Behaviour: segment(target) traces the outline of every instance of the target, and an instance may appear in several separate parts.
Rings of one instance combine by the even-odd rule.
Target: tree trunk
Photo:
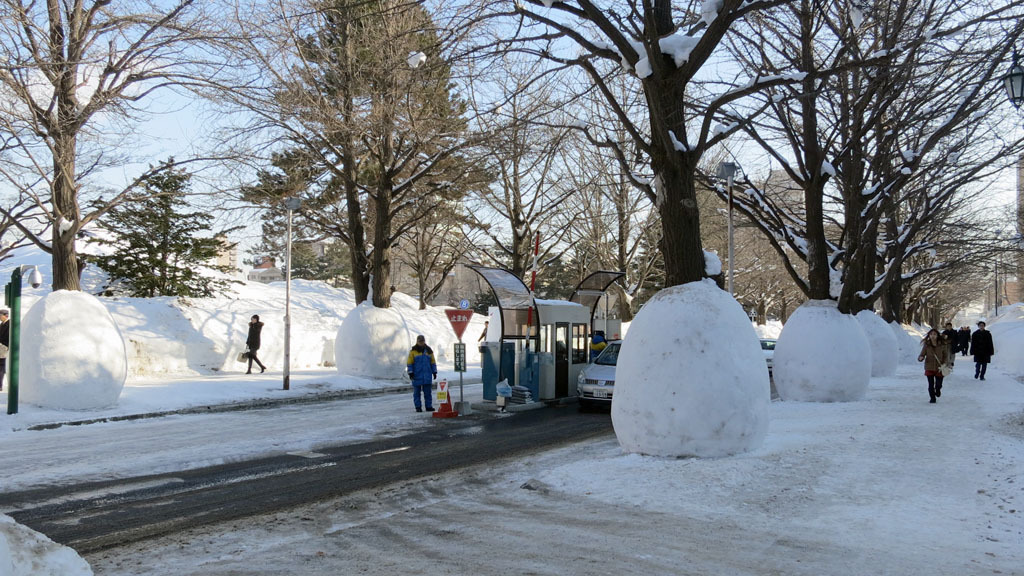
[[[831,299],[830,289],[831,271],[828,260],[828,251],[824,227],[823,193],[825,180],[822,168],[824,159],[818,143],[817,116],[817,91],[816,64],[814,50],[814,20],[812,2],[804,0],[801,7],[802,71],[809,73],[802,82],[801,111],[805,149],[805,163],[810,179],[804,186],[804,196],[807,224],[808,298],[818,300]]]
[[[380,179],[374,200],[375,210],[374,245],[371,263],[373,290],[373,305],[378,308],[390,308],[392,291],[390,282],[391,264],[391,216],[390,211],[392,196],[390,177],[385,174]]]
[[[351,239],[349,248],[353,287],[355,299],[357,305],[367,300],[369,296],[369,273],[370,268],[367,256],[367,250],[360,201],[354,179],[348,180],[348,172],[352,171],[349,162],[345,162],[346,179],[345,188],[349,235]]]
[[[55,137],[53,156],[54,177],[52,187],[54,210],[57,220],[53,225],[52,245],[53,290],[80,290],[80,268],[75,243],[80,215],[77,197],[77,188],[75,180],[76,160],[76,138],[72,136]],[[61,222],[71,226],[65,232],[61,231]]]
[[[659,245],[664,258],[665,274],[665,288],[701,280],[707,276],[699,226],[699,214],[694,177],[702,150],[683,151],[676,149],[676,142],[687,143],[687,111],[684,105],[691,97],[686,94],[686,82],[671,72],[663,76],[654,74],[643,81],[652,134],[651,159],[662,225],[662,237]],[[668,0],[659,0],[654,3],[652,16],[656,39],[673,32],[672,3]],[[668,70],[675,70],[675,66],[668,55],[662,55]]]

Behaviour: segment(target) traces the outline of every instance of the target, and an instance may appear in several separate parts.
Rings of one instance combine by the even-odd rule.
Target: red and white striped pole
[[[530,289],[530,304],[528,309],[527,326],[527,348],[529,348],[530,336],[532,329],[532,321],[534,297],[534,291],[537,272],[539,247],[540,234],[538,230],[535,237],[535,243],[531,276]]]

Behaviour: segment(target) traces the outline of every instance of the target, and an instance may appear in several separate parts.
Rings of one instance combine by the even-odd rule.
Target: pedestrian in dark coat
[[[942,373],[942,367],[949,364],[951,354],[949,344],[945,338],[933,327],[922,342],[922,349],[918,358],[918,362],[924,362],[924,373],[927,379],[930,403],[936,403],[936,398],[941,396],[941,390],[944,377]]]
[[[252,366],[254,362],[260,367],[261,373],[265,372],[266,368],[256,356],[261,344],[261,332],[264,325],[260,320],[258,315],[253,315],[248,326],[248,334],[246,342],[248,361],[248,369],[246,374],[252,374]]]
[[[951,323],[945,323],[945,329],[940,333],[949,344],[950,348],[950,354],[949,363],[951,367],[955,364],[955,356],[957,352],[958,335],[956,330],[954,330]]]
[[[979,321],[977,330],[972,334],[971,341],[971,348],[970,352],[973,356],[976,364],[975,379],[985,380],[985,375],[987,370],[987,366],[994,354],[994,344],[991,334],[986,328],[986,323],[983,321]]]
[[[958,339],[958,346],[962,356],[968,356],[971,340],[971,331],[968,326],[962,326],[958,331],[957,337]]]
[[[410,351],[407,361],[407,369],[413,387],[414,399],[414,407],[417,412],[422,412],[420,394],[422,393],[425,406],[427,412],[433,412],[432,401],[432,378],[437,379],[437,369],[432,350],[426,343],[424,335],[418,335],[416,343]]]

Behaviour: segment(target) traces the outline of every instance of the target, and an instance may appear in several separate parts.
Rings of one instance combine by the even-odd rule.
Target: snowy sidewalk
[[[289,390],[283,390],[282,374],[278,372],[248,375],[242,374],[222,374],[184,378],[150,379],[131,381],[126,384],[116,406],[107,409],[79,411],[45,409],[21,402],[17,414],[7,415],[8,390],[6,386],[0,394],[0,436],[8,432],[45,429],[63,426],[134,420],[180,414],[203,414],[262,408],[273,406],[338,400],[412,391],[408,379],[380,380],[340,375],[335,369],[292,371]],[[463,376],[465,383],[480,383],[480,371],[472,366]],[[438,381],[445,379],[456,385],[460,382],[458,373],[439,370]]]

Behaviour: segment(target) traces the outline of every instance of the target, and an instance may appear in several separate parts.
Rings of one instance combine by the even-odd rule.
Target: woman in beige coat
[[[928,390],[930,397],[930,403],[936,403],[936,398],[941,396],[941,390],[944,377],[941,370],[942,366],[949,366],[950,346],[948,340],[941,335],[934,327],[927,334],[922,343],[922,349],[918,358],[919,362],[924,362],[925,373],[928,383]]]

